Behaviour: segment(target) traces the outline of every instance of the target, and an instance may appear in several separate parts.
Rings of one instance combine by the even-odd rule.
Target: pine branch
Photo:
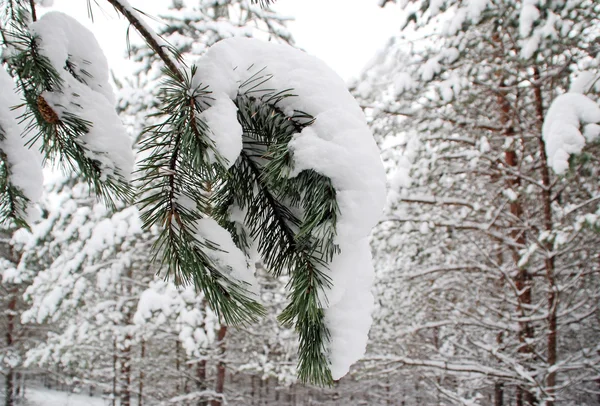
[[[37,21],[37,17],[35,5],[35,0],[29,0],[30,7],[31,11],[31,16],[33,22]]]
[[[215,207],[220,208],[215,216],[226,223],[230,206],[236,206],[246,211],[245,223],[249,229],[250,237],[258,241],[258,249],[269,271],[277,276],[284,272],[290,272],[290,285],[289,304],[279,318],[285,326],[294,326],[300,338],[298,375],[301,381],[330,386],[332,378],[328,365],[328,351],[329,333],[324,322],[324,306],[318,292],[330,287],[331,281],[324,271],[338,249],[334,242],[338,209],[334,189],[329,179],[311,171],[304,171],[295,177],[291,177],[292,159],[288,146],[291,137],[313,122],[313,118],[298,111],[289,118],[278,108],[278,103],[291,95],[286,92],[267,94],[257,97],[250,95],[259,84],[270,78],[256,75],[241,87],[246,91],[235,100],[238,110],[238,119],[244,131],[244,146],[238,161],[230,168],[228,177],[215,196]],[[236,228],[229,227],[235,233]]]
[[[29,32],[29,10],[23,5],[19,6],[11,20],[11,28],[3,30],[5,46],[11,47],[14,51],[8,55],[7,60],[12,76],[17,77],[17,83],[25,99],[26,110],[20,117],[25,124],[24,136],[29,138],[27,145],[31,146],[40,141],[46,159],[58,162],[69,169],[77,169],[83,178],[90,184],[97,195],[102,197],[110,207],[115,207],[114,199],[128,201],[131,197],[131,189],[118,171],[108,174],[104,173],[102,164],[88,154],[88,147],[81,141],[81,137],[90,131],[93,124],[69,111],[65,112],[60,118],[44,98],[45,92],[56,92],[61,93],[65,91],[65,83],[49,59],[40,53],[39,38]],[[70,62],[65,61],[66,68]],[[74,106],[76,110],[82,106]]]
[[[10,227],[14,226],[18,228],[23,227],[29,229],[26,217],[27,208],[30,203],[20,189],[13,185],[10,179],[11,172],[8,158],[5,152],[0,150],[0,221],[3,227]],[[0,141],[2,141],[7,137],[4,131],[0,126]]]
[[[178,67],[176,62],[172,59],[158,42],[155,36],[138,17],[134,14],[130,8],[126,7],[123,3],[118,0],[107,0],[117,11],[123,15],[140,34],[144,39],[149,47],[153,49],[165,64],[170,71],[175,75],[178,80],[182,82],[185,80],[184,76]]]
[[[269,6],[270,5],[275,3],[275,0],[252,0],[252,4],[260,4],[261,7],[265,8]]]
[[[222,160],[208,135],[208,127],[199,117],[199,113],[209,105],[210,95],[206,88],[194,88],[191,83],[196,69],[192,68],[191,75],[184,75],[184,80],[180,81],[178,75],[166,69],[167,80],[163,83],[164,93],[161,99],[162,110],[157,116],[164,121],[147,129],[145,138],[141,145],[141,154],[148,154],[140,165],[140,178],[143,194],[139,202],[145,227],[160,226],[162,230],[155,244],[155,256],[160,255],[177,284],[192,284],[202,292],[215,313],[227,323],[234,324],[253,322],[264,313],[264,309],[251,296],[244,285],[222,273],[206,253],[220,248],[216,244],[198,239],[195,222],[210,216],[212,208],[210,200],[211,187],[222,175]],[[217,163],[210,163],[209,152],[217,157]]]

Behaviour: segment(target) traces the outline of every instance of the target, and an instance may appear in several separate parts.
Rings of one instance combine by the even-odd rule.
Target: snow
[[[532,30],[534,23],[538,20],[540,16],[540,12],[536,5],[539,2],[536,0],[524,0],[521,7],[521,12],[519,15],[519,35],[523,38],[527,38],[530,34]]]
[[[242,149],[242,135],[243,131],[241,126],[237,120],[237,108],[231,99],[222,94],[221,97],[217,97],[214,103],[207,109],[200,114],[200,118],[205,122],[210,130],[209,135],[215,146],[216,150],[225,161],[224,163],[227,169],[234,164]],[[215,155],[212,151],[209,151],[209,158],[212,163],[217,162]]]
[[[390,189],[399,192],[401,189],[411,187],[412,180],[410,176],[410,172],[412,165],[408,157],[402,155],[398,160],[397,167],[392,176],[390,180]]]
[[[571,84],[569,88],[569,93],[579,93],[586,94],[594,84],[597,84],[600,77],[597,72],[590,70],[580,72],[576,78]]]
[[[26,388],[26,396],[28,403],[34,406],[105,406],[107,402],[103,399],[98,397],[91,397],[87,395],[51,390],[50,389]]]
[[[489,0],[468,0],[467,3],[468,16],[473,23],[477,23],[481,20],[481,15],[488,5]]]
[[[409,73],[405,72],[399,72],[394,78],[394,93],[396,97],[401,96],[404,92],[412,90],[415,88],[416,84]],[[362,83],[367,83],[366,81]]]
[[[600,106],[585,95],[578,93],[567,93],[557,97],[551,105],[545,118],[542,130],[542,136],[545,142],[548,159],[548,163],[557,174],[562,174],[569,168],[568,160],[571,154],[580,153],[586,143],[586,139],[580,130],[580,123],[593,124],[600,122]],[[596,127],[589,127],[584,131],[588,138],[592,139],[598,135]]]
[[[53,0],[36,0],[36,4],[43,7],[52,7],[53,5]]]
[[[321,61],[289,46],[244,38],[232,38],[216,43],[198,63],[197,75],[193,78],[197,87],[209,86],[216,103],[225,97],[233,99],[237,96],[240,84],[262,69],[261,75],[272,75],[271,79],[253,90],[288,89],[296,96],[283,99],[280,103],[281,109],[303,111],[315,117],[315,123],[294,136],[289,146],[293,154],[294,166],[290,176],[295,176],[304,170],[311,169],[331,179],[336,190],[340,211],[337,227],[336,243],[340,246],[341,254],[332,261],[328,271],[333,280],[333,289],[324,293],[329,302],[324,303],[326,324],[331,335],[328,351],[333,379],[338,379],[347,373],[350,366],[364,355],[370,324],[373,298],[370,292],[373,275],[373,269],[367,236],[380,217],[386,198],[386,178],[377,147],[360,108],[348,91],[344,82]]]
[[[592,142],[597,139],[600,135],[600,125],[592,123],[585,125],[584,128],[583,135],[586,140],[588,143]]]
[[[441,73],[440,56],[435,57],[431,58],[424,63],[421,67],[419,71],[422,80],[426,82],[431,81],[435,75]]]
[[[17,110],[12,110],[12,108],[23,103],[14,91],[15,85],[11,77],[4,69],[0,68],[0,104],[0,128],[4,134],[4,139],[0,140],[0,148],[6,155],[9,165],[9,182],[19,189],[29,201],[24,213],[19,213],[29,222],[35,220],[38,214],[33,206],[41,197],[43,189],[42,156],[34,145],[30,148],[25,145],[26,140],[22,138],[23,130],[19,117],[21,113]]]
[[[126,181],[130,180],[134,161],[131,141],[115,109],[115,97],[108,81],[109,74],[107,61],[93,34],[86,28],[70,16],[59,12],[49,12],[31,25],[31,31],[39,37],[40,53],[48,58],[62,79],[62,89],[42,92],[42,96],[62,120],[69,115],[74,115],[91,123],[89,131],[76,141],[85,149],[87,158],[100,162],[103,179],[109,176],[121,177]],[[73,74],[64,69],[67,61],[72,68]]]
[[[159,279],[150,282],[149,288],[143,291],[138,302],[137,310],[133,317],[133,321],[143,334],[151,336],[155,328],[162,329],[168,317],[176,320],[175,325],[182,345],[189,357],[199,357],[201,348],[208,348],[215,340],[215,332],[218,320],[215,314],[206,306],[202,305],[203,297],[197,294],[193,286],[177,287],[172,283]]]
[[[234,282],[241,281],[243,287],[251,293],[258,295],[258,283],[254,275],[254,265],[248,261],[244,253],[237,247],[228,231],[223,228],[214,220],[210,218],[205,218],[195,222],[196,236],[200,244],[216,246],[216,249],[206,251],[206,253],[223,275],[233,278]]]
[[[503,190],[503,194],[506,196],[509,201],[514,202],[518,200],[518,198],[517,194],[513,189],[509,188]]]

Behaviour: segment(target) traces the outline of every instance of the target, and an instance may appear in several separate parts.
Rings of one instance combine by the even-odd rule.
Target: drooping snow
[[[218,248],[214,250],[207,250],[207,254],[220,271],[226,276],[231,277],[235,283],[239,281],[243,283],[243,288],[254,294],[258,295],[258,282],[254,275],[254,265],[248,261],[245,255],[235,244],[229,232],[222,227],[214,220],[210,218],[205,218],[195,222],[196,238],[203,244],[212,244]]]
[[[200,116],[208,126],[209,130],[209,135],[221,157],[225,159],[225,166],[228,168],[234,164],[242,149],[242,128],[237,119],[237,108],[231,99],[227,97],[218,97],[211,107],[202,112]],[[214,152],[209,151],[211,162],[215,162]]]
[[[289,89],[297,96],[285,98],[279,105],[284,111],[303,111],[315,117],[315,123],[294,136],[289,146],[293,154],[294,167],[291,177],[308,168],[330,178],[336,190],[340,211],[336,241],[341,251],[326,270],[333,280],[333,288],[324,293],[325,321],[331,335],[328,351],[333,378],[338,379],[347,373],[350,366],[363,356],[371,323],[373,267],[367,236],[380,217],[386,198],[386,178],[377,147],[360,108],[347,90],[344,82],[321,61],[289,46],[274,44],[243,38],[231,38],[214,45],[199,62],[195,78],[197,86],[209,86],[217,100],[222,97],[235,98],[240,84],[262,69],[261,75],[273,76],[256,90]]]
[[[580,153],[587,141],[580,129],[581,124],[591,124],[600,123],[600,106],[585,95],[578,93],[567,93],[557,97],[551,105],[545,118],[542,130],[542,135],[545,142],[548,159],[548,163],[556,173],[560,174],[565,172],[568,168],[568,160],[571,154]],[[585,135],[592,140],[598,134],[595,127],[586,128]]]
[[[5,154],[9,164],[9,182],[18,188],[30,202],[25,213],[19,213],[28,221],[35,220],[37,213],[33,206],[41,197],[43,189],[42,157],[36,145],[29,147],[24,144],[28,141],[22,138],[23,130],[19,117],[19,111],[12,108],[23,103],[14,91],[15,85],[11,77],[4,69],[0,68],[0,113],[0,128],[4,136],[0,141],[0,149]]]
[[[109,77],[107,61],[97,41],[90,31],[70,16],[59,12],[49,12],[31,25],[31,31],[39,37],[40,53],[49,59],[63,81],[62,90],[44,91],[41,95],[61,119],[68,114],[72,114],[91,123],[89,131],[76,141],[85,148],[87,157],[101,163],[101,171],[104,178],[110,176],[121,177],[125,180],[130,180],[134,160],[131,141],[115,110],[115,97],[108,81]],[[68,65],[71,73],[64,69]]]

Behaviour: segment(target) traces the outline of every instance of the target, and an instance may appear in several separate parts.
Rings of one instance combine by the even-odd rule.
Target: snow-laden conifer
[[[367,236],[375,224],[384,201],[385,181],[378,151],[360,109],[341,80],[319,61],[291,47],[246,39],[230,39],[214,45],[199,61],[190,61],[150,29],[142,14],[125,0],[107,0],[135,28],[164,65],[156,106],[140,143],[140,160],[135,184],[145,229],[160,229],[153,255],[167,268],[164,274],[178,284],[193,285],[222,320],[230,324],[254,322],[264,311],[256,292],[250,248],[255,245],[268,270],[274,275],[290,273],[288,305],[281,315],[281,321],[299,332],[299,375],[302,380],[326,385],[343,376],[365,350],[373,300],[370,290],[373,274]],[[46,158],[74,169],[92,186],[92,190],[114,206],[131,196],[130,173],[134,162],[130,142],[114,109],[114,97],[108,81],[107,63],[91,33],[74,20],[61,13],[48,13],[38,19],[34,3],[16,0],[6,3],[2,30],[8,67],[25,101],[23,116],[30,143],[39,143]],[[253,7],[242,1],[238,12],[245,13]],[[231,212],[245,213],[234,221]],[[274,25],[267,30],[280,33]]]

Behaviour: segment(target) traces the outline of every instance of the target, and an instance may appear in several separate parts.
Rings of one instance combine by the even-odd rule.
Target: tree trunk
[[[132,337],[128,332],[125,336],[123,343],[123,348],[120,353],[121,371],[120,406],[131,406],[131,355],[132,349],[131,347]],[[133,269],[131,266],[127,268],[126,277],[123,287],[123,293],[127,299],[132,297],[132,288],[131,281],[133,278]],[[130,326],[132,324],[133,314],[133,309],[128,299],[124,304],[125,320],[126,326]]]
[[[501,382],[497,381],[494,386],[494,406],[503,406],[504,402],[504,384]],[[502,332],[500,332],[497,336],[497,343],[499,346],[503,343],[503,339]]]
[[[518,267],[515,279],[515,285],[519,293],[517,300],[517,311],[523,319],[526,315],[525,310],[532,302],[532,283],[531,276],[526,266]],[[529,343],[533,337],[534,333],[532,326],[528,321],[520,321],[519,327],[518,337],[520,344],[518,352],[523,355],[523,360],[527,360],[534,352]],[[505,92],[499,92],[497,98],[500,109],[500,122],[505,129],[504,134],[507,138],[515,135],[514,127],[511,124],[511,107]],[[535,398],[529,391],[521,386],[517,386],[516,406],[522,406],[524,401],[529,405],[535,403]],[[518,158],[515,150],[511,149],[505,151],[505,163],[512,168],[518,169]],[[510,203],[509,210],[514,219],[523,219],[523,209],[518,199]],[[514,226],[510,233],[512,239],[520,246],[525,246],[526,242],[523,233]],[[520,188],[520,179],[514,176],[507,179],[507,186],[514,190]],[[520,255],[517,250],[513,248],[512,252],[513,260],[516,267],[520,259]],[[499,88],[505,87],[504,79],[500,79]]]
[[[226,368],[224,358],[226,348],[224,339],[227,331],[227,326],[222,325],[219,330],[217,339],[219,355],[219,360],[217,366],[217,375],[216,379],[215,392],[218,394],[223,394],[224,388]],[[211,406],[221,406],[222,402],[220,398],[219,399],[215,399],[211,402]]]
[[[548,314],[547,321],[548,325],[547,338],[547,363],[550,369],[557,363],[557,322],[558,292],[555,279],[555,265],[554,258],[551,254],[553,250],[553,244],[550,242],[545,242],[546,255],[545,264],[546,276],[548,284]],[[542,179],[542,183],[544,187],[542,194],[544,218],[544,227],[546,231],[551,231],[553,227],[552,218],[552,191],[551,187],[550,174],[544,141],[541,134],[544,117],[543,101],[540,84],[533,87],[536,105],[536,114],[540,133],[538,138],[540,148]],[[554,399],[556,380],[556,372],[552,369],[548,374],[546,381],[546,392],[553,398],[546,402],[547,406],[554,406]],[[534,71],[534,79],[535,83],[539,83],[540,79],[539,69],[535,66]]]
[[[138,399],[138,405],[136,406],[143,406],[143,399],[144,379],[144,374],[142,364],[143,366],[143,361],[145,357],[145,342],[143,339],[141,342],[140,367],[139,378]]]
[[[176,394],[179,395],[180,393],[180,380],[181,376],[180,371],[181,367],[180,358],[180,343],[178,339],[177,338],[175,342],[176,346],[176,351],[175,356],[176,354],[175,364],[177,373],[176,380]]]
[[[131,381],[131,348],[129,343],[132,338],[127,334],[125,348],[121,352],[121,356],[120,360],[121,364],[121,375],[120,402],[120,406],[131,406],[131,393],[130,389]]]
[[[206,382],[206,363],[207,363],[206,359],[201,359],[198,363],[196,367],[197,389],[200,393],[207,389]],[[197,406],[207,406],[208,402],[202,398],[197,402]]]
[[[6,374],[5,379],[5,405],[8,406],[13,406],[14,404],[14,400],[13,371],[9,369]]]
[[[112,406],[116,406],[117,386],[117,364],[118,360],[117,347],[116,337],[113,341],[113,371],[112,392]]]
[[[15,320],[17,300],[17,289],[16,287],[10,290],[11,297],[8,305],[6,338],[7,348],[10,350],[14,342],[15,324]],[[5,382],[5,406],[14,406],[14,371],[10,367],[6,373]]]

